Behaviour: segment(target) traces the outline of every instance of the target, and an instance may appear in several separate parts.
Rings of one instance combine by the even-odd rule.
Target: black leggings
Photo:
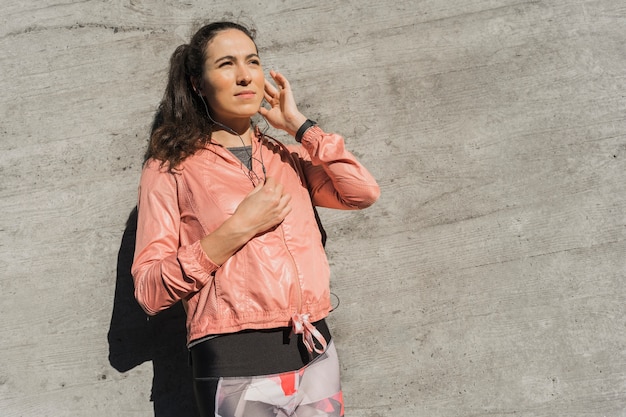
[[[190,352],[194,382],[194,390],[197,404],[201,416],[214,416],[215,396],[220,377],[238,377],[276,374],[288,371],[298,370],[309,363],[319,355],[314,352],[310,355],[302,342],[302,335],[291,336],[291,326],[278,329],[246,331],[224,335],[204,341],[191,347]],[[329,344],[331,336],[325,320],[312,323],[322,334]]]

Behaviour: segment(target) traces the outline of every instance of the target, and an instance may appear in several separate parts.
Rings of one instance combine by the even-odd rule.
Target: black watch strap
[[[295,137],[296,141],[300,143],[302,139],[303,136],[308,129],[316,125],[317,124],[316,122],[309,119],[307,119],[301,126],[296,133]]]

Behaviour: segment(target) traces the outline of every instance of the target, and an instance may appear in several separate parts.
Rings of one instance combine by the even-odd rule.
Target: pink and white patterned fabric
[[[334,345],[331,340],[325,352],[310,363],[299,370],[270,375],[254,377],[226,377],[220,378],[216,395],[216,409],[215,416],[222,417],[344,417],[343,397],[340,384],[339,363]]]

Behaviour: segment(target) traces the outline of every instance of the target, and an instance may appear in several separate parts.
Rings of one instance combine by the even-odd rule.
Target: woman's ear
[[[197,78],[192,77],[191,79],[192,87],[194,91],[197,95],[202,96],[202,92],[201,83]]]

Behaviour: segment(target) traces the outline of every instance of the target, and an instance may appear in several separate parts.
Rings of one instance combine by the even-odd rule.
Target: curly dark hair
[[[149,144],[145,156],[145,160],[152,159],[160,160],[163,166],[167,165],[169,170],[175,169],[185,158],[193,154],[207,143],[210,139],[213,126],[206,114],[204,105],[199,96],[195,93],[193,81],[201,78],[204,70],[204,64],[206,60],[206,48],[208,44],[219,32],[230,29],[235,29],[245,33],[254,43],[254,35],[253,31],[238,23],[227,21],[220,21],[208,24],[200,28],[192,37],[189,44],[184,44],[177,47],[170,59],[170,65],[167,84],[164,94],[153,123]]]

